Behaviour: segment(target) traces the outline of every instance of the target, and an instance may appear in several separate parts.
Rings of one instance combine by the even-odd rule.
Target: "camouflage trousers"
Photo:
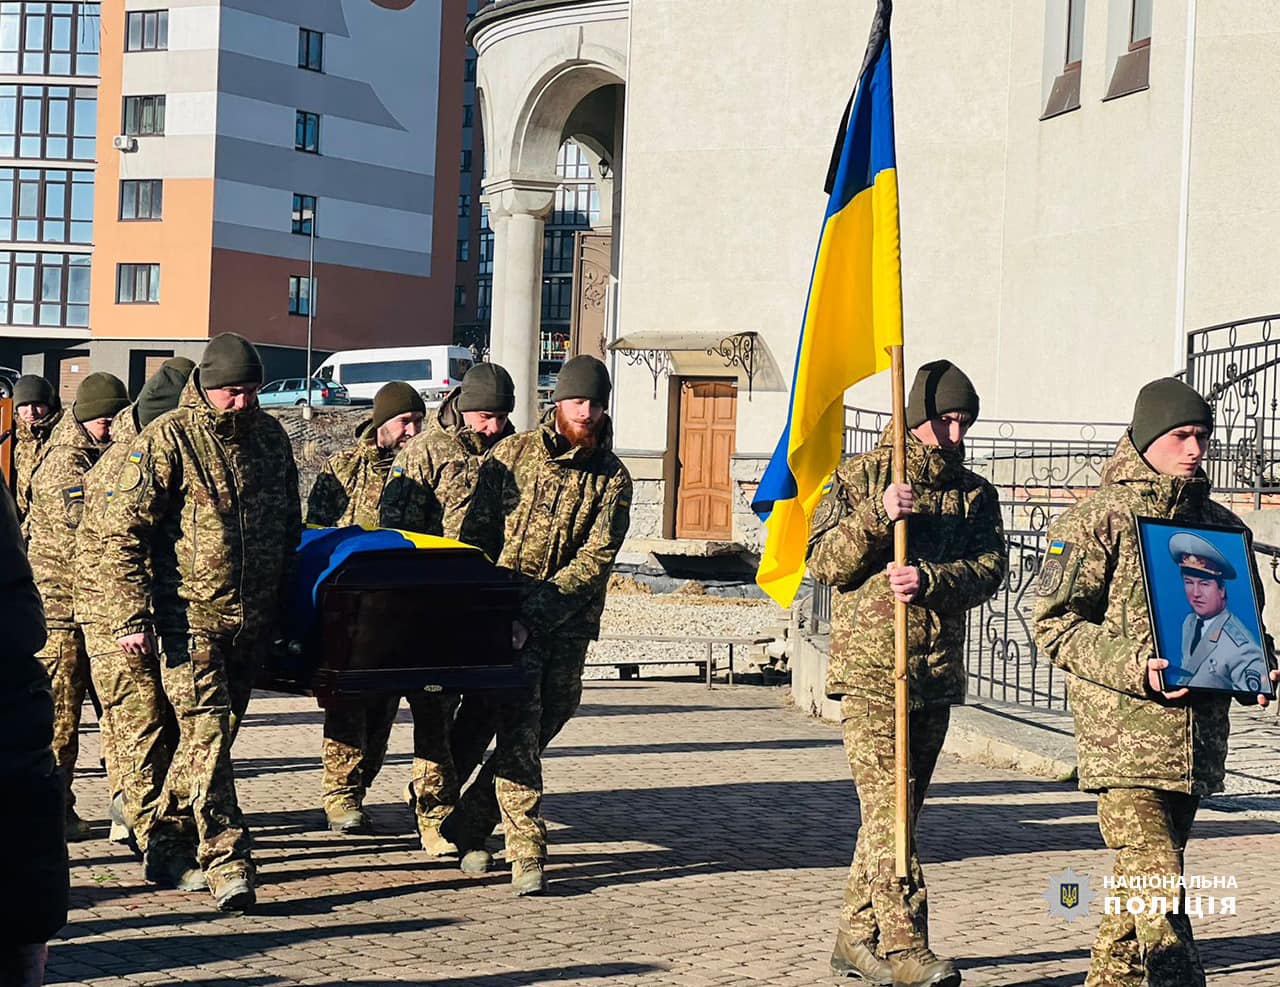
[[[326,812],[361,807],[366,793],[383,765],[392,728],[399,706],[399,697],[382,697],[337,703],[324,711],[322,755],[323,775],[323,805]]]
[[[170,770],[178,736],[177,720],[163,690],[159,664],[155,658],[135,659],[123,654],[114,637],[99,625],[87,624],[82,626],[88,651],[91,676],[102,706],[100,736],[111,793],[120,796],[124,820],[133,832],[142,853],[146,851],[149,835]]]
[[[160,669],[162,685],[177,718],[179,737],[150,836],[151,846],[162,853],[184,854],[190,847],[186,821],[193,816],[198,843],[196,861],[213,879],[226,880],[237,874],[253,874],[249,832],[237,800],[231,754],[233,739],[247,707],[261,652],[256,643],[239,644],[222,637],[168,635],[161,642]]]
[[[543,789],[541,754],[577,711],[582,696],[582,674],[589,641],[572,639],[547,642],[532,639],[525,647],[522,658],[533,679],[530,689],[517,700],[499,703],[495,709],[496,748],[461,797],[446,824],[445,835],[463,851],[482,847],[499,820],[503,821],[507,861],[546,858],[546,827],[540,813]]]
[[[1199,803],[1198,796],[1147,789],[1110,789],[1099,792],[1097,809],[1100,831],[1107,846],[1116,851],[1114,875],[1124,881],[1125,898],[1137,897],[1144,900],[1143,914],[1135,916],[1126,909],[1121,915],[1104,915],[1092,948],[1092,961],[1085,987],[1197,987],[1205,985],[1205,975],[1185,909],[1185,891],[1176,914],[1154,912],[1152,906],[1155,896],[1172,902],[1179,897],[1179,891],[1160,888],[1156,882],[1165,878],[1175,879],[1183,873],[1183,855]],[[1157,885],[1149,890],[1133,886],[1143,877]]]
[[[496,718],[499,705],[491,698],[475,692],[464,696],[420,693],[408,697],[414,720],[414,752],[412,779],[415,798],[414,810],[420,834],[437,829],[457,804],[460,787],[479,765],[496,733]]]
[[[72,785],[75,767],[79,751],[79,732],[82,710],[89,688],[89,665],[84,639],[78,628],[72,629],[50,628],[45,646],[37,656],[41,661],[50,680],[54,704],[54,722],[52,748],[56,767],[62,777],[66,794],[66,807],[68,814],[72,813],[75,801]]]
[[[895,719],[893,701],[846,696],[841,703],[844,744],[858,796],[861,820],[838,927],[852,940],[867,942],[883,954],[928,945],[927,891],[914,840],[909,853],[909,878],[898,879],[895,866]],[[947,731],[950,715],[949,706],[933,706],[911,712],[909,719],[913,833]]]

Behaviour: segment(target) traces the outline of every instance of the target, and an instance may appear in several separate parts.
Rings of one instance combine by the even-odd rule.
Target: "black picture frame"
[[[1275,658],[1268,645],[1257,589],[1259,582],[1249,529],[1142,516],[1136,516],[1140,560],[1156,657],[1169,663],[1160,673],[1162,692],[1187,688],[1194,692],[1223,693],[1243,698],[1264,695],[1274,700],[1278,692],[1269,672],[1275,668]]]

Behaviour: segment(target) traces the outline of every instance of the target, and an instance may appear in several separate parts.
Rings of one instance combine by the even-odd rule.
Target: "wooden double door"
[[[678,470],[675,528],[676,538],[719,540],[731,540],[733,535],[733,482],[731,469],[736,440],[737,383],[734,379],[687,379],[681,380],[679,389]]]

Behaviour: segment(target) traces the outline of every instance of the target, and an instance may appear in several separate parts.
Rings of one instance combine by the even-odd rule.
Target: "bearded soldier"
[[[84,514],[77,530],[73,590],[74,612],[86,644],[92,681],[101,703],[100,738],[112,798],[112,838],[123,841],[131,831],[143,853],[176,741],[176,722],[162,689],[158,664],[153,655],[142,657],[127,656],[120,648],[103,615],[102,599],[114,582],[111,573],[100,570],[103,524],[108,500],[114,497],[115,481],[139,432],[162,414],[173,409],[195,364],[186,358],[171,358],[144,384],[136,403],[118,412],[111,424],[112,444],[84,478]],[[197,869],[192,879],[203,879]]]
[[[461,385],[447,396],[425,432],[407,446],[394,463],[382,503],[382,526],[456,539],[476,488],[482,462],[496,443],[515,432],[508,418],[515,404],[514,383],[505,369],[497,364],[480,363],[468,370]],[[440,834],[440,825],[457,801],[459,778],[470,777],[494,733],[494,705],[475,693],[464,698],[454,719],[456,697],[419,693],[407,697],[414,716],[414,762],[405,798],[414,812],[423,851],[438,856],[456,852],[456,847]]]
[[[72,781],[79,748],[78,736],[81,712],[89,684],[89,667],[84,640],[73,613],[72,586],[77,528],[84,510],[85,476],[110,443],[112,418],[129,403],[125,385],[111,374],[92,373],[81,382],[70,415],[60,420],[43,452],[31,484],[28,554],[45,609],[49,640],[39,654],[53,685],[55,705],[54,755],[67,789],[67,834],[69,841],[87,839],[90,827],[76,814]]]
[[[892,436],[887,429],[879,448],[843,461],[815,513],[808,565],[813,577],[833,586],[832,643],[825,693],[840,702],[845,748],[858,794],[861,818],[831,962],[833,974],[914,987],[956,987],[961,977],[953,962],[937,957],[929,948],[925,881],[914,845],[909,848],[909,876],[900,880],[895,872],[895,705],[894,700],[895,600],[908,603],[909,768],[913,784],[912,817],[918,816],[947,731],[951,706],[965,701],[966,679],[963,653],[967,611],[993,596],[1004,578],[1006,558],[998,496],[992,485],[963,466],[963,437],[979,414],[979,397],[967,375],[947,360],[924,364],[917,373],[907,401],[906,484],[892,484]],[[907,518],[911,561],[905,567],[894,564],[893,522]]]
[[[1104,915],[1093,945],[1087,987],[1195,987],[1206,982],[1177,880],[1182,876],[1184,852],[1201,797],[1223,790],[1229,728],[1229,695],[1161,689],[1160,673],[1169,663],[1155,657],[1135,520],[1135,514],[1240,528],[1243,524],[1232,512],[1210,500],[1210,484],[1201,466],[1213,425],[1213,410],[1199,394],[1179,380],[1163,377],[1140,390],[1130,426],[1103,471],[1101,488],[1052,524],[1037,586],[1035,641],[1068,676],[1068,694],[1074,715],[1080,789],[1098,794],[1098,824],[1106,845],[1116,852],[1114,873],[1127,898],[1142,901],[1141,912]],[[1203,574],[1206,562],[1176,543],[1169,547],[1181,565],[1192,555],[1191,572]],[[1156,897],[1178,903],[1176,910],[1157,906]],[[1265,707],[1266,695],[1248,698]],[[1263,589],[1253,573],[1259,601]]]
[[[13,405],[15,413],[15,437],[12,462],[15,498],[19,522],[24,522],[30,506],[31,482],[42,452],[52,432],[63,416],[63,410],[57,395],[49,381],[37,375],[24,375],[16,382],[13,392]]]
[[[254,871],[248,830],[236,798],[230,748],[247,705],[255,675],[267,648],[280,637],[302,528],[296,465],[284,427],[258,408],[257,393],[264,377],[261,359],[252,344],[232,332],[211,339],[175,410],[159,417],[135,440],[118,475],[105,518],[102,567],[116,578],[104,602],[105,616],[123,651],[137,658],[158,653],[163,689],[178,718],[179,738],[174,761],[183,767],[176,782],[166,780],[146,851],[146,874],[167,883],[179,884],[198,862],[219,910],[241,911],[255,903]],[[199,841],[195,862],[181,830],[188,812],[193,813]]]
[[[514,573],[521,586],[520,615],[513,638],[533,683],[528,692],[502,705],[497,715],[497,747],[446,822],[445,835],[461,850],[463,871],[483,874],[492,864],[484,842],[501,817],[515,893],[536,895],[545,889],[546,826],[540,815],[542,792],[541,752],[575,714],[581,697],[583,670],[588,643],[598,636],[609,575],[629,527],[632,484],[629,473],[612,450],[612,428],[605,410],[612,387],[606,367],[592,356],[578,356],[563,365],[553,397],[555,407],[536,428],[501,441],[482,466],[474,500],[461,529],[462,540],[478,546]]]
[[[396,381],[382,386],[375,396],[372,417],[358,425],[355,445],[332,456],[315,482],[308,500],[307,523],[323,527],[353,525],[377,528],[382,491],[393,459],[420,431],[426,409],[422,396],[408,383]],[[364,700],[349,700],[325,708],[323,750],[323,806],[330,830],[346,833],[368,833],[371,826],[363,808],[363,797],[382,766],[399,701],[398,697],[377,696]]]

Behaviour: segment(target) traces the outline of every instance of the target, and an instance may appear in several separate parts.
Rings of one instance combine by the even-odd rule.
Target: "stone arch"
[[[528,95],[516,119],[510,151],[509,174],[532,178],[554,178],[557,154],[564,138],[575,135],[565,133],[566,126],[577,107],[595,91],[607,86],[625,85],[622,73],[607,63],[587,58],[571,60],[558,59],[541,70],[524,89]]]

